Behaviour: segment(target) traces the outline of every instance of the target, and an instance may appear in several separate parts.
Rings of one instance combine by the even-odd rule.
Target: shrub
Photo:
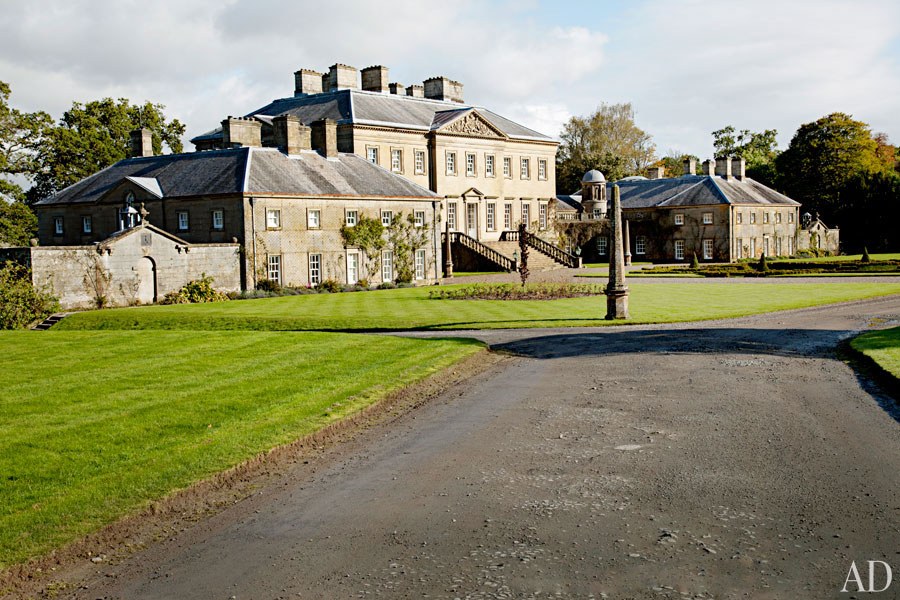
[[[868,252],[867,247],[865,247],[864,246],[862,255],[861,260],[860,262],[864,263],[868,263],[871,262],[871,259]]]
[[[691,269],[699,269],[699,262],[695,251],[692,256],[691,267]]]
[[[381,290],[390,289],[395,289],[397,286],[392,282],[383,282],[377,286],[377,289]]]
[[[475,284],[459,288],[430,290],[429,299],[460,300],[548,300],[595,295],[603,294],[603,286],[594,284],[575,284],[539,283],[527,285],[503,284]]]
[[[12,262],[0,263],[0,329],[15,329],[24,328],[34,322],[45,318],[60,308],[56,298],[45,292],[35,289],[32,283],[30,270],[23,266]]]
[[[318,287],[322,291],[330,293],[337,293],[342,291],[342,285],[337,281],[333,279],[326,279],[321,282]]]
[[[765,272],[769,271],[766,255],[765,253],[761,254],[759,262],[757,266],[757,270],[761,273],[765,273]]]
[[[229,296],[222,292],[215,290],[212,286],[214,279],[204,273],[199,280],[194,280],[190,281],[177,291],[166,294],[160,304],[180,304],[201,303],[225,301],[229,300]]]
[[[270,279],[262,279],[258,281],[255,286],[257,290],[269,292],[280,293],[282,289],[281,285],[278,281]]]
[[[362,278],[357,281],[357,286],[364,289],[368,289],[370,286],[369,280],[366,278]]]

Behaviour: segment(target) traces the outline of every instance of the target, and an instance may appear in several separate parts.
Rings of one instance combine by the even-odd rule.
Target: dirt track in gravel
[[[835,345],[858,330],[900,322],[900,295],[876,300],[717,322],[592,329],[496,331],[469,333],[513,354],[469,382],[459,383],[395,421],[371,427],[308,465],[300,461],[264,483],[254,495],[116,564],[87,562],[62,577],[83,587],[66,587],[58,597],[143,599],[158,598],[545,598],[838,598],[851,561],[886,560],[900,580],[900,415],[887,399],[834,354]],[[876,597],[900,597],[900,581],[890,591]]]

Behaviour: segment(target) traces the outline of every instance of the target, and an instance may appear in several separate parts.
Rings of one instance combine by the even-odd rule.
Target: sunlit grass
[[[607,325],[605,296],[597,296],[545,301],[453,300],[428,299],[429,287],[355,293],[306,295],[199,305],[156,306],[87,312],[70,316],[55,327],[62,329],[199,329],[375,331],[380,330],[502,328]],[[820,284],[798,283],[733,282],[659,283],[629,282],[631,323],[659,323],[733,317],[900,293],[900,284],[841,281],[831,279]]]
[[[327,333],[144,331],[89,332],[52,330],[47,332],[0,332],[0,352],[4,357],[0,373],[0,567],[19,562],[86,534],[169,493],[246,460],[260,452],[297,439],[377,401],[390,392],[437,371],[482,348],[479,343],[463,340],[426,340]]]

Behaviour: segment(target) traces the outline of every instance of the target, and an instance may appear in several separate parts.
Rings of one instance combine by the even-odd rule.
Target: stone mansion
[[[217,287],[230,290],[253,289],[263,279],[290,286],[315,286],[327,279],[351,285],[364,278],[372,285],[396,280],[399,258],[388,246],[373,256],[345,242],[341,229],[355,226],[365,215],[388,226],[399,216],[422,231],[404,269],[418,285],[438,282],[449,263],[446,248],[461,270],[513,270],[521,223],[525,224],[534,267],[580,266],[582,258],[604,260],[609,242],[602,233],[581,248],[562,248],[556,225],[568,222],[605,222],[609,184],[598,171],[587,173],[580,193],[557,196],[555,185],[556,140],[463,99],[463,84],[442,76],[406,86],[390,81],[386,66],[357,69],[337,63],[324,72],[302,69],[294,73],[294,93],[238,117],[227,116],[214,129],[192,139],[197,151],[153,157],[150,131],[133,132],[129,157],[37,203],[38,242],[13,254],[31,266],[35,285],[50,287],[66,307],[88,305],[102,294],[110,304],[150,303],[204,273],[215,277]],[[837,244],[837,229],[806,234],[799,224],[798,203],[746,177],[742,160],[705,161],[701,176],[690,163],[681,177],[663,179],[661,170],[615,182],[621,187],[626,246],[637,260],[683,261],[696,254],[700,260],[729,261],[756,256],[792,254],[813,236]]]

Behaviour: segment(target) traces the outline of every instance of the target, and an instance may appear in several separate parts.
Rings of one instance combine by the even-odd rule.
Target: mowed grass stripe
[[[66,319],[56,326],[61,329],[191,329],[326,330],[349,331],[423,329],[451,330],[455,329],[610,325],[605,319],[605,297],[597,296],[546,301],[432,300],[428,298],[428,287],[355,293],[310,295],[219,303],[210,305],[155,306],[79,313]],[[821,283],[720,282],[662,283],[630,282],[630,323],[658,323],[734,317],[900,293],[900,284],[829,280]]]
[[[483,347],[466,340],[422,340],[325,333],[259,332],[71,332],[2,332],[0,350],[8,360],[0,373],[0,565],[13,564],[70,541],[156,499],[282,443],[290,442],[371,403],[385,394],[444,367]]]

